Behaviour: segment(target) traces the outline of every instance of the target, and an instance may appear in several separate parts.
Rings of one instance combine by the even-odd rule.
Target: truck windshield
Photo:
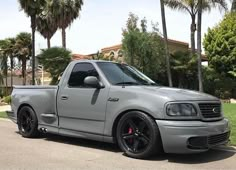
[[[135,68],[127,65],[126,64],[122,64],[109,62],[97,62],[97,64],[104,74],[110,83],[114,85],[151,85],[153,86],[158,85],[155,82],[139,71]]]

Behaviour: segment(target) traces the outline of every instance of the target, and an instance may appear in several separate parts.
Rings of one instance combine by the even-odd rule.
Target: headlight
[[[172,104],[168,104],[167,107],[167,115],[170,116],[197,116],[197,114],[196,110],[192,104],[184,103],[170,103]]]

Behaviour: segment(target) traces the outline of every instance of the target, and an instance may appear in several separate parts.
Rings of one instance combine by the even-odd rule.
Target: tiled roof
[[[91,59],[91,56],[87,55],[77,54],[73,54],[72,56],[72,60],[76,60],[87,59]]]
[[[123,44],[118,44],[116,45],[115,45],[103,48],[100,50],[103,52],[114,50],[121,49],[122,45]],[[181,41],[174,40],[172,39],[168,39],[168,42],[182,45],[189,46],[189,43]]]
[[[178,44],[189,46],[189,43],[181,41],[170,39],[168,39],[168,42]]]
[[[119,45],[109,46],[111,47],[106,47],[101,49],[102,52],[113,50],[121,49],[122,45],[123,44],[117,44]]]
[[[122,48],[122,44],[119,44],[115,45],[107,47],[101,49],[101,52],[108,52],[113,51],[111,50],[117,51],[117,50]],[[170,44],[174,44],[182,46],[186,46],[187,47],[183,47],[186,48],[188,49],[189,47],[189,43],[181,41],[170,39],[168,39],[168,41]],[[73,55],[72,60],[90,59],[92,58],[92,56],[91,58],[92,54],[90,55],[74,54]],[[205,56],[207,55],[202,54],[202,60],[204,61],[208,61],[207,57]]]

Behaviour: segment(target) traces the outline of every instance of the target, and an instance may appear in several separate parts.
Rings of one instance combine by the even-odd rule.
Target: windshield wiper
[[[156,83],[141,83],[144,85],[154,86],[158,86],[158,84]]]
[[[115,85],[141,85],[139,83],[135,82],[118,82],[120,83],[115,83]]]

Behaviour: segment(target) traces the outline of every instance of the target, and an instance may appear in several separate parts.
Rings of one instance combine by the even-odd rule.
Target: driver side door
[[[92,63],[86,63],[77,63],[72,70],[70,77],[66,86],[62,87],[59,92],[58,97],[58,107],[59,125],[60,131],[68,131],[72,130],[80,133],[82,132],[101,135],[103,134],[105,119],[107,98],[108,94],[108,87],[100,89],[90,87],[84,84],[84,79],[88,76],[95,76],[100,80],[99,74],[95,68]]]

